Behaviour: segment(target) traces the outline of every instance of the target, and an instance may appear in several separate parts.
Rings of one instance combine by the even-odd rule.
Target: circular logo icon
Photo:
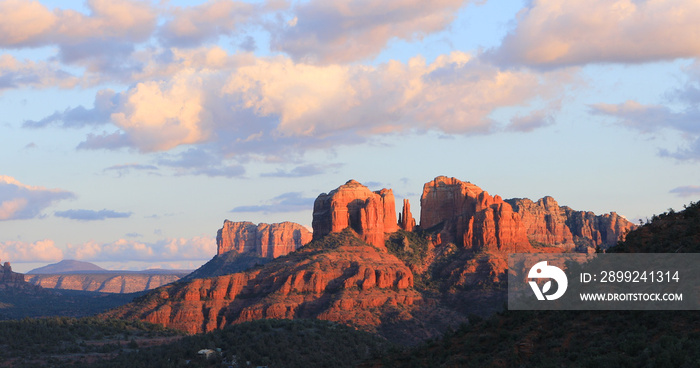
[[[559,268],[555,266],[548,265],[546,261],[536,263],[529,271],[528,274],[528,279],[551,279],[542,285],[542,290],[536,281],[528,281],[538,300],[555,300],[560,298],[566,291],[568,284],[568,280],[565,273]],[[550,295],[546,294],[552,289],[552,280],[556,281],[557,286],[556,291]]]

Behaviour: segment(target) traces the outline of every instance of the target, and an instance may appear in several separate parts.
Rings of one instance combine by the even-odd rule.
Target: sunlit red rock
[[[498,196],[492,196],[474,184],[441,176],[425,184],[421,201],[421,228],[428,230],[433,229],[439,233],[432,238],[435,244],[450,242],[477,250],[496,250],[508,252],[529,252],[534,251],[530,244],[558,246],[561,250],[572,249],[587,252],[585,248],[598,246],[605,247],[611,246],[624,239],[624,235],[636,226],[624,218],[614,213],[597,216],[591,212],[575,211],[567,207],[560,207],[552,197],[545,197],[536,202],[526,199],[513,199],[504,201]]]
[[[292,252],[311,241],[312,235],[310,231],[302,225],[291,222],[286,222],[271,224],[267,224],[263,223],[256,225],[250,222],[234,222],[226,220],[217,234],[217,254],[220,255],[227,252],[232,251],[239,253],[247,253],[266,258],[275,258]]]
[[[391,254],[366,245],[349,244],[335,249],[320,252],[304,248],[282,262],[269,263],[264,267],[250,271],[165,286],[153,292],[138,302],[109,312],[108,316],[120,318],[135,318],[194,333],[209,331],[234,323],[264,318],[319,318],[350,324],[371,330],[381,323],[377,309],[389,305],[409,306],[422,298],[413,288],[413,275],[409,268]]]
[[[413,231],[416,225],[416,222],[411,212],[409,200],[404,198],[403,203],[402,211],[399,217],[399,227],[406,231]]]
[[[384,234],[398,231],[394,196],[391,189],[384,189],[374,192],[370,191],[367,187],[354,180],[351,180],[327,194],[323,193],[316,198],[314,205],[312,226],[314,239],[320,239],[329,234],[339,232],[347,228],[351,228],[366,242],[380,248],[385,248],[384,241]]]
[[[476,185],[453,178],[441,176],[424,185],[421,201],[421,229],[428,229],[440,227],[440,242],[452,242],[465,247],[477,250],[498,250],[506,252],[527,252],[532,250],[519,215],[514,213],[511,206],[498,196],[493,197]]]

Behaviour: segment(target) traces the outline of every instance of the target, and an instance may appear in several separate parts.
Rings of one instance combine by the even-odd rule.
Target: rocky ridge
[[[492,196],[474,184],[456,179],[441,176],[425,184],[421,201],[421,228],[425,230],[438,227],[439,242],[453,242],[458,245],[477,250],[519,252],[533,252],[532,245],[555,245],[564,250],[577,248],[578,251],[588,252],[594,251],[596,246],[605,248],[615,245],[624,239],[625,234],[637,226],[613,212],[597,216],[591,212],[573,210],[567,207],[560,207],[552,197],[545,197],[535,202],[528,199],[514,199],[504,200],[498,195]]]
[[[141,319],[194,333],[208,331],[234,323],[263,318],[314,318],[332,320],[380,333],[389,338],[413,342],[443,333],[445,327],[465,321],[469,313],[490,313],[501,306],[506,295],[502,288],[508,252],[556,252],[571,251],[581,243],[587,252],[589,244],[608,246],[623,237],[632,224],[616,214],[599,216],[562,207],[548,197],[536,202],[518,199],[506,201],[485,191],[473,184],[442,176],[425,184],[421,201],[421,223],[417,228],[406,199],[397,222],[394,194],[389,188],[373,192],[353,179],[328,193],[321,193],[314,203],[312,242],[299,248],[296,243],[276,247],[276,242],[286,242],[280,236],[269,242],[266,254],[257,240],[265,227],[248,223],[225,222],[218,236],[219,254],[209,263],[188,277],[186,281],[161,287],[131,304],[108,313],[109,317]],[[234,263],[249,257],[246,264],[227,269],[223,257],[231,257]],[[291,250],[285,255],[273,250],[277,248]],[[267,264],[257,263],[264,255]]]
[[[194,333],[209,331],[233,323],[263,318],[315,318],[336,321],[361,327],[371,330],[381,323],[381,314],[376,311],[391,306],[411,306],[422,297],[413,288],[413,275],[406,265],[389,253],[377,249],[361,241],[348,231],[332,234],[320,241],[316,241],[294,253],[275,259],[261,268],[238,273],[165,286],[141,298],[128,306],[111,311],[106,316],[118,318],[135,318]]]

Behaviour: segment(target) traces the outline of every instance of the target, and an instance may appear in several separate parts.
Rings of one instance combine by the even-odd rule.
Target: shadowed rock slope
[[[413,275],[408,267],[396,257],[363,242],[350,229],[313,242],[294,253],[280,257],[261,267],[238,273],[165,286],[123,307],[109,312],[106,316],[111,317],[143,320],[193,333],[210,331],[230,324],[264,318],[314,318],[340,322],[373,331],[382,323],[383,315],[392,311],[392,307],[403,306],[408,308],[421,299],[421,295],[413,289]]]

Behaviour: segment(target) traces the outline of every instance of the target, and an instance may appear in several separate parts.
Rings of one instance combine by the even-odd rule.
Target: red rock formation
[[[11,266],[10,262],[6,262],[0,266],[0,283],[6,284],[11,283],[18,283],[22,284],[25,282],[23,274],[13,272]]]
[[[401,214],[399,215],[399,219],[398,223],[400,228],[406,231],[413,231],[416,225],[416,222],[412,215],[410,208],[410,204],[408,199],[403,199],[403,205]]]
[[[527,229],[528,237],[535,242],[547,244],[560,244],[566,247],[572,248],[576,246],[579,251],[591,251],[583,248],[594,248],[598,246],[605,248],[612,246],[623,240],[626,234],[637,226],[613,212],[597,216],[591,212],[573,210],[567,206],[560,207],[552,197],[544,197],[535,203],[528,199],[512,199],[508,201],[521,216]]]
[[[513,207],[515,211],[521,215],[522,222],[527,232],[529,239],[534,242],[551,245],[564,244],[568,246],[573,246],[573,235],[570,229],[567,225],[567,216],[565,212],[552,197],[547,196],[535,202],[528,199],[512,199],[506,201]]]
[[[161,288],[139,301],[106,313],[109,317],[138,319],[193,333],[209,331],[234,323],[264,318],[315,318],[336,321],[372,330],[381,323],[381,308],[399,305],[410,306],[422,297],[413,289],[413,275],[408,267],[394,256],[359,242],[341,239],[342,246],[332,249],[302,249],[279,262],[272,261],[261,268],[245,272],[169,285]]]
[[[440,226],[440,238],[442,242],[453,242],[468,248],[479,250],[495,250],[507,252],[527,252],[532,250],[519,216],[513,212],[512,207],[498,196],[493,197],[476,185],[453,178],[441,176],[425,184],[421,200],[421,229],[428,229]]]
[[[605,247],[611,246],[624,239],[625,234],[636,226],[622,217],[614,213],[598,216],[590,212],[575,211],[567,207],[560,207],[552,197],[545,197],[536,202],[526,199],[512,199],[504,201],[498,196],[492,197],[476,185],[456,179],[441,176],[426,184],[421,199],[421,229],[439,228],[439,242],[453,242],[468,248],[514,252],[526,252],[533,251],[529,244],[556,245],[562,249],[576,249],[580,251],[591,251],[587,248],[598,246]]]
[[[24,275],[24,280],[28,283],[50,289],[91,291],[109,293],[130,293],[150,290],[181,279],[185,274],[147,274],[106,272],[104,273],[56,274],[28,274]]]
[[[317,197],[314,204],[313,219],[313,239],[320,239],[329,234],[339,232],[349,227],[359,234],[364,241],[381,249],[385,248],[384,241],[384,234],[398,231],[395,206],[395,200],[391,189],[385,189],[375,192],[370,191],[367,187],[354,180],[351,180],[327,194],[323,193]]]
[[[239,253],[247,253],[254,254],[260,257],[269,258],[275,258],[292,252],[311,241],[312,235],[305,227],[299,224],[291,222],[285,222],[273,224],[267,224],[263,223],[256,225],[250,222],[233,222],[226,220],[223,226],[217,233],[217,255],[232,251]]]

